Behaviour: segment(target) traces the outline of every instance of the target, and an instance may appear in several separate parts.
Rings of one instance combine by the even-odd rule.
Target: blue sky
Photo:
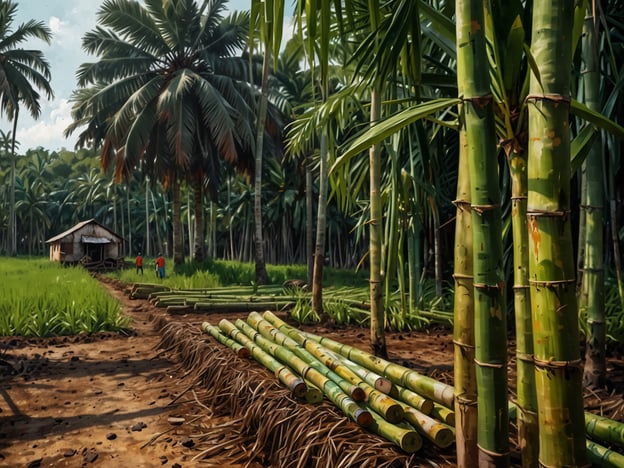
[[[17,139],[20,143],[19,152],[23,154],[27,149],[41,146],[50,150],[57,150],[63,148],[74,149],[75,137],[64,139],[63,130],[71,123],[69,97],[76,86],[75,73],[81,63],[93,61],[95,57],[86,55],[81,49],[82,37],[84,33],[94,28],[96,23],[96,13],[103,0],[14,0],[18,5],[16,18],[12,26],[13,31],[19,24],[32,19],[44,22],[53,31],[53,40],[49,46],[41,41],[31,42],[23,47],[42,50],[50,63],[52,76],[51,84],[55,94],[54,100],[48,101],[43,96],[41,101],[42,111],[40,118],[35,122],[25,111],[21,113],[18,122]],[[229,0],[229,8],[233,10],[249,9],[251,0]],[[0,127],[5,131],[11,130],[11,123],[3,116],[0,120]]]

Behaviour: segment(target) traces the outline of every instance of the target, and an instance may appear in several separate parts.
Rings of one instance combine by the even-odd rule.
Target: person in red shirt
[[[141,276],[143,273],[143,258],[140,252],[139,252],[137,256],[135,262],[137,275],[140,271]]]
[[[156,260],[157,275],[161,279],[165,277],[165,260],[161,253],[158,253],[158,256]]]

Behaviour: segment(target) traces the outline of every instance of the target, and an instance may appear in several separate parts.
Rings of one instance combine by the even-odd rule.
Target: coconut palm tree
[[[52,36],[50,29],[42,22],[37,22],[33,20],[20,24],[14,31],[12,28],[18,5],[19,4],[3,0],[0,4],[0,112],[4,113],[13,122],[11,154],[12,160],[10,177],[11,183],[9,206],[10,207],[9,224],[10,250],[11,255],[17,255],[16,219],[15,214],[15,166],[16,132],[19,115],[20,107],[24,107],[34,119],[38,118],[41,112],[39,91],[43,91],[48,99],[52,99],[54,94],[50,85],[50,67],[40,50],[28,50],[17,46],[30,39],[40,39],[49,44]]]
[[[172,190],[174,263],[178,264],[184,261],[181,232],[179,185],[187,178],[194,159],[209,161],[202,168],[216,169],[222,160],[247,171],[254,165],[249,159],[254,145],[255,92],[248,83],[249,71],[247,59],[234,55],[245,47],[249,17],[247,13],[237,13],[225,18],[226,1],[175,0],[168,2],[150,0],[140,3],[129,0],[105,0],[97,14],[99,25],[83,37],[85,51],[99,56],[99,62],[81,64],[78,74],[79,89],[72,95],[74,123],[66,130],[71,133],[80,127],[86,127],[79,137],[79,144],[90,143],[101,146],[101,159],[104,166],[114,165],[115,180],[119,181],[129,176],[140,161],[143,172]],[[220,174],[216,171],[207,175],[211,183],[217,188],[220,183]]]

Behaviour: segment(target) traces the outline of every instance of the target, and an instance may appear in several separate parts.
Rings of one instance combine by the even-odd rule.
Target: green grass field
[[[130,320],[122,314],[119,303],[109,295],[107,291],[81,267],[64,267],[45,259],[8,258],[3,256],[0,260],[0,336],[32,336],[41,337],[59,335],[71,335],[101,331],[117,331],[127,328],[130,324]]]

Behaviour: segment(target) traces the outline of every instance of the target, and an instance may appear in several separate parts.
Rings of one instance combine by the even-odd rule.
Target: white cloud
[[[18,126],[16,137],[20,144],[20,152],[22,153],[29,149],[41,146],[52,151],[61,149],[63,147],[72,149],[74,145],[75,136],[71,137],[70,140],[65,139],[64,132],[67,127],[72,121],[70,114],[71,112],[71,105],[68,100],[63,98],[54,101],[48,104],[42,113],[40,120],[34,122],[30,117],[18,120]]]
[[[49,27],[53,34],[59,34],[63,25],[63,24],[62,20],[55,16],[52,16],[49,21]]]

